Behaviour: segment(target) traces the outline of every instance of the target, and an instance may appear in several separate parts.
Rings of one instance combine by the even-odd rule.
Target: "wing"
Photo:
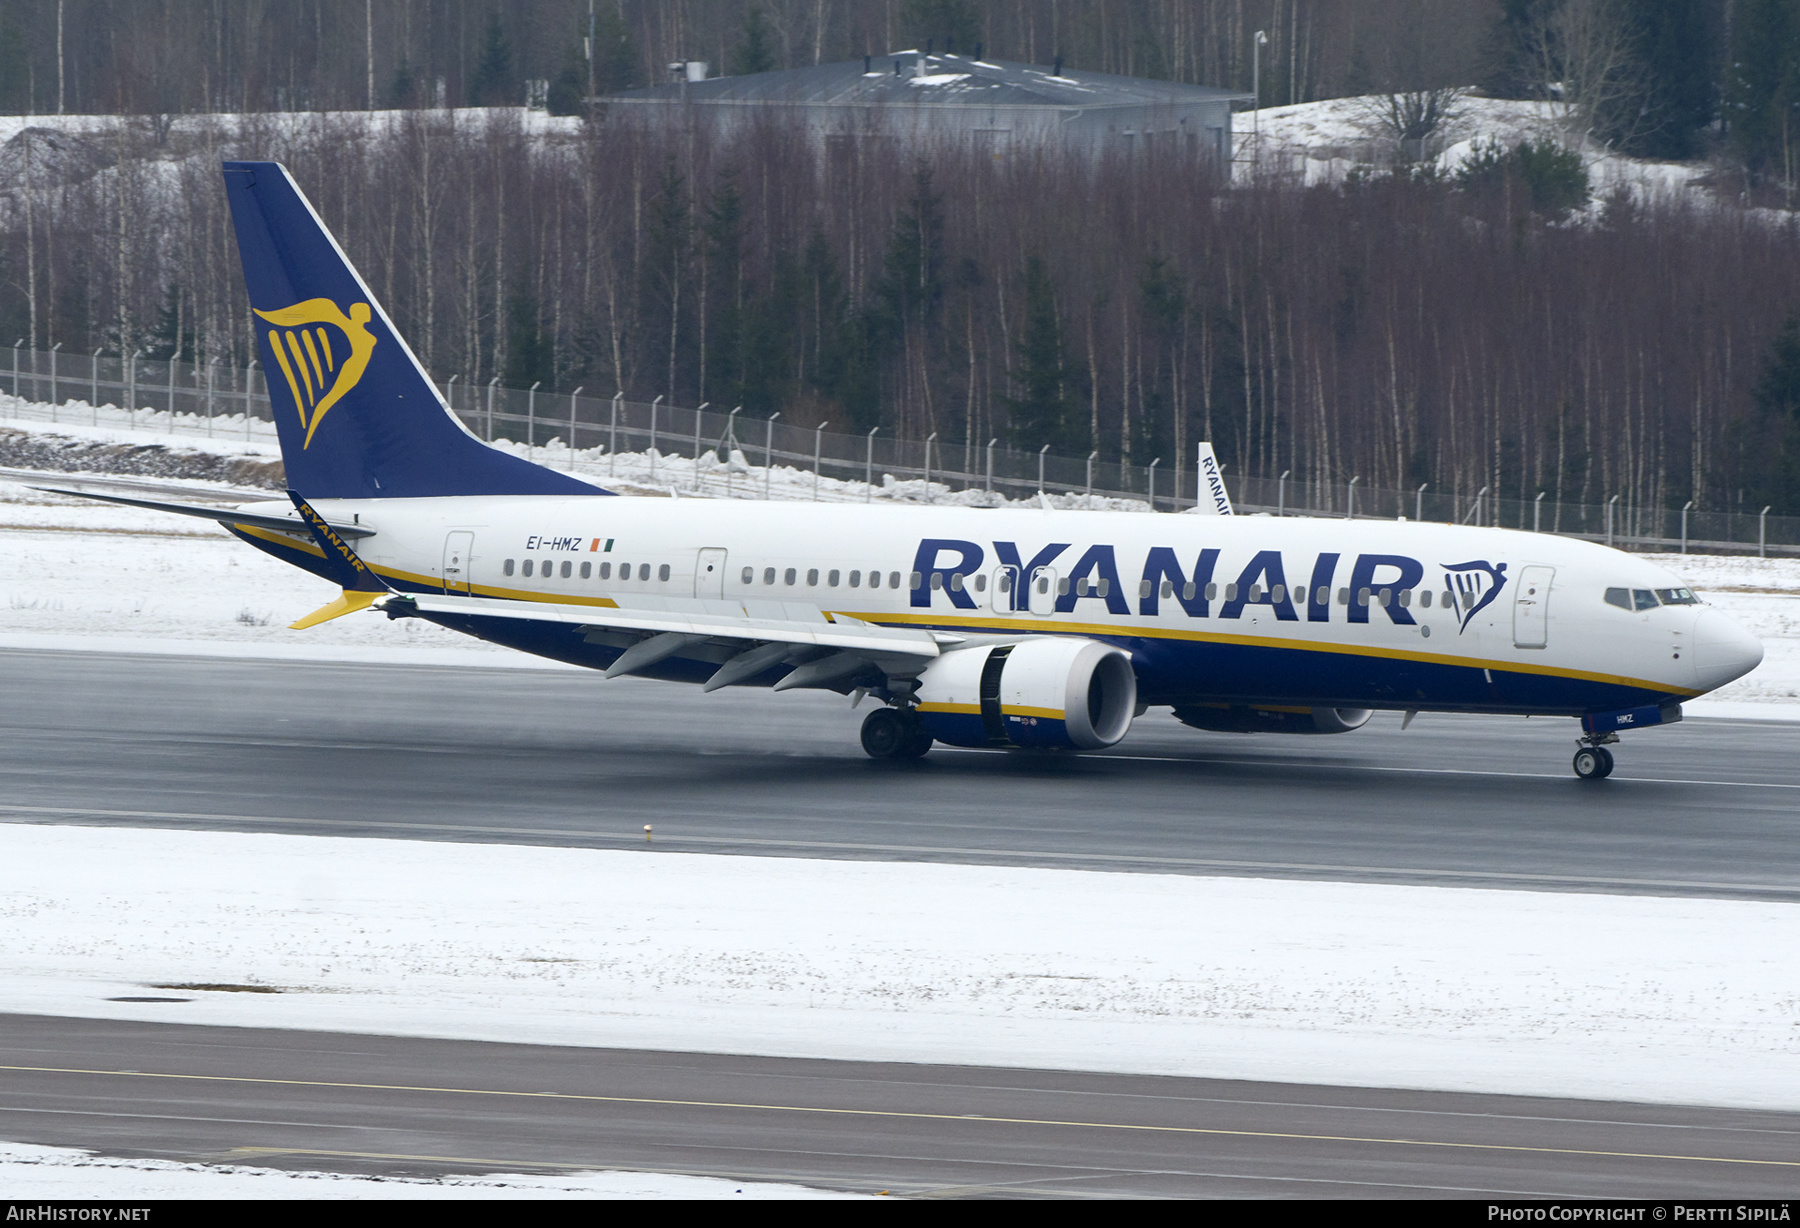
[[[624,648],[618,659],[603,672],[609,678],[636,672],[705,641],[734,650],[702,688],[707,692],[744,681],[782,663],[794,667],[774,688],[828,687],[874,664],[890,675],[914,675],[948,645],[962,644],[964,637],[919,629],[884,627],[796,603],[614,595],[615,608],[497,599],[395,593],[374,603],[394,617],[416,612],[505,618],[571,624],[585,631],[588,641]]]

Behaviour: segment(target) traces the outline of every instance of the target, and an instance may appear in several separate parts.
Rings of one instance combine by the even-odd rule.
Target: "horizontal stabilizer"
[[[305,534],[310,532],[309,526],[298,518],[245,513],[226,508],[146,500],[60,488],[30,487],[35,490],[214,520],[222,524],[249,526],[280,532]],[[342,538],[357,539],[374,536],[375,530],[355,525],[329,524],[330,528]]]
[[[382,595],[382,591],[358,590],[345,590],[335,600],[291,624],[289,629],[302,630],[347,614],[367,609]]]

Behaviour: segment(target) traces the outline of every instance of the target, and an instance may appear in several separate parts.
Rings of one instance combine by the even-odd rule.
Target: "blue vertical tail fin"
[[[596,486],[486,446],[454,417],[404,340],[286,170],[274,162],[226,162],[224,176],[289,486],[311,499],[499,495],[607,494]]]

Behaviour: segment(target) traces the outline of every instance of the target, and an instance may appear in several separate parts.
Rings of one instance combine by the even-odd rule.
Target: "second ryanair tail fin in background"
[[[591,495],[608,493],[590,484],[489,447],[465,429],[446,408],[437,389],[284,167],[274,162],[226,162],[224,176],[289,485],[315,498],[370,498],[463,495]]]

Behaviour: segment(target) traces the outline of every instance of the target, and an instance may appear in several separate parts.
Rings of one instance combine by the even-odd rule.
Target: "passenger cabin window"
[[[639,564],[638,579],[641,581],[648,581],[650,577],[651,565],[647,563]]]
[[[534,561],[530,559],[523,560],[522,571],[523,577],[532,577],[534,570]]]
[[[745,585],[749,585],[753,583],[754,579],[754,568],[750,567],[746,567],[742,569],[741,582]]]
[[[901,573],[895,571],[889,573],[888,587],[898,589],[901,585]],[[917,587],[916,577],[913,587]]]
[[[561,565],[560,573],[563,579],[572,577],[573,566],[571,561],[564,561]]]
[[[515,561],[509,558],[504,561],[503,566],[503,574],[507,576],[513,576],[515,569]]]
[[[580,566],[580,578],[584,580],[589,579],[592,574],[592,563],[588,561],[583,561]]]
[[[797,569],[793,568],[786,568],[783,577],[785,584],[789,586],[796,584],[797,578]]]
[[[849,574],[848,578],[849,586],[855,588],[860,586],[861,572],[857,570],[852,570]]]
[[[602,562],[599,570],[600,579],[607,580],[611,579],[612,565],[610,562]]]
[[[807,570],[806,582],[808,587],[816,587],[819,581],[819,570],[815,568]]]
[[[827,579],[829,587],[837,587],[840,582],[841,574],[839,570],[833,569],[828,574]]]
[[[773,585],[776,580],[776,569],[772,567],[764,568],[763,579],[764,585]]]
[[[671,577],[671,565],[665,563],[660,566],[658,574],[658,578],[662,581],[669,581]]]

